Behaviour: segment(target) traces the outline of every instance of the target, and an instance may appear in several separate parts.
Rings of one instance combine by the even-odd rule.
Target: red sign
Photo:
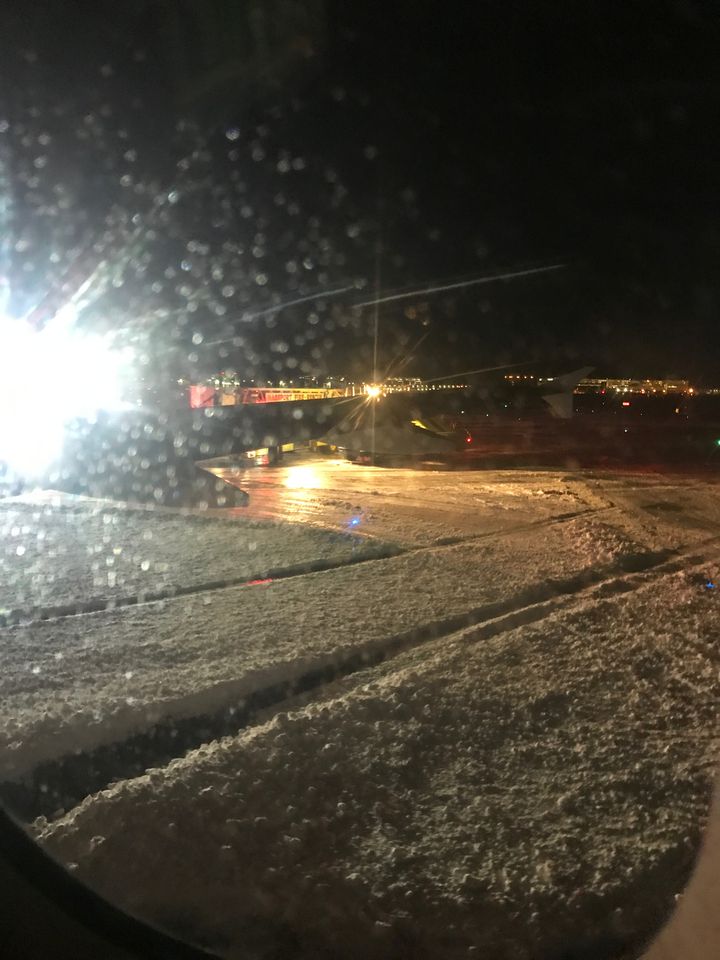
[[[216,392],[214,387],[203,385],[191,385],[188,390],[189,407],[194,408],[214,407],[215,403],[215,398]]]

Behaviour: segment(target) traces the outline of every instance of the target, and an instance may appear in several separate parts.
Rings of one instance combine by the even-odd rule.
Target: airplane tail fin
[[[548,405],[553,416],[562,419],[570,419],[573,415],[573,392],[578,383],[592,371],[593,367],[585,367],[553,378],[553,388],[558,387],[551,393],[543,395],[543,399]]]

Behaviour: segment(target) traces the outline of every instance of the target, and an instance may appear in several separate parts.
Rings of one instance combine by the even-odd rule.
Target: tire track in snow
[[[284,579],[318,573],[378,560],[387,559],[400,555],[407,551],[393,544],[380,543],[361,547],[358,555],[335,559],[309,561],[284,567],[266,568],[249,577],[245,574],[238,577],[222,578],[185,585],[175,585],[157,590],[140,592],[111,598],[95,597],[66,604],[14,610],[0,616],[0,627],[14,626],[19,624],[28,625],[40,621],[63,619],[125,607],[157,602],[162,600],[221,590],[239,586],[250,586],[270,580]]]
[[[166,587],[158,590],[138,592],[110,598],[100,596],[68,603],[31,608],[18,608],[0,615],[0,627],[27,625],[42,621],[57,620],[110,610],[243,586],[251,587],[272,580],[280,580],[329,571],[398,556],[455,546],[464,543],[481,542],[486,539],[530,531],[537,528],[619,510],[619,506],[609,505],[570,512],[465,537],[446,537],[418,547],[407,547],[384,541],[373,542],[371,537],[364,535],[357,555],[338,559],[312,560],[288,566],[266,568],[250,576],[212,579],[198,583]],[[330,533],[337,533],[335,529],[327,528]]]
[[[543,619],[576,604],[630,592],[658,578],[707,561],[720,543],[720,536],[713,536],[683,554],[670,550],[621,557],[610,569],[589,570],[572,577],[538,583],[505,600],[494,602],[397,634],[371,646],[359,647],[342,659],[319,658],[315,665],[301,674],[293,675],[234,700],[230,695],[226,703],[210,714],[166,717],[147,730],[89,751],[42,762],[22,780],[0,783],[0,799],[20,818],[30,821],[39,816],[57,817],[87,797],[119,780],[134,778],[152,767],[162,766],[215,739],[236,734],[276,714],[318,695],[327,694],[329,686],[392,659],[404,651],[472,628],[467,641],[476,642]]]

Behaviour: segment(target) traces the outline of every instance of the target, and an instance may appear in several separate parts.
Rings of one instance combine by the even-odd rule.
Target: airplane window
[[[720,373],[717,362],[717,18],[701,3],[659,4],[652,15],[637,5],[487,4],[283,2],[42,2],[7,5],[0,30],[0,703],[0,801],[50,855],[111,902],[185,940],[227,958],[466,958],[638,957],[682,897],[704,833],[716,764],[720,580]]]

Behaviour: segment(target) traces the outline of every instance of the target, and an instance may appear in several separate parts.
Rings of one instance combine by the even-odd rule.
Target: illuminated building
[[[578,383],[576,393],[601,393],[605,391],[609,393],[633,393],[649,395],[657,394],[690,393],[698,392],[690,384],[688,380],[675,378],[663,379],[606,378],[605,378],[585,378]]]

